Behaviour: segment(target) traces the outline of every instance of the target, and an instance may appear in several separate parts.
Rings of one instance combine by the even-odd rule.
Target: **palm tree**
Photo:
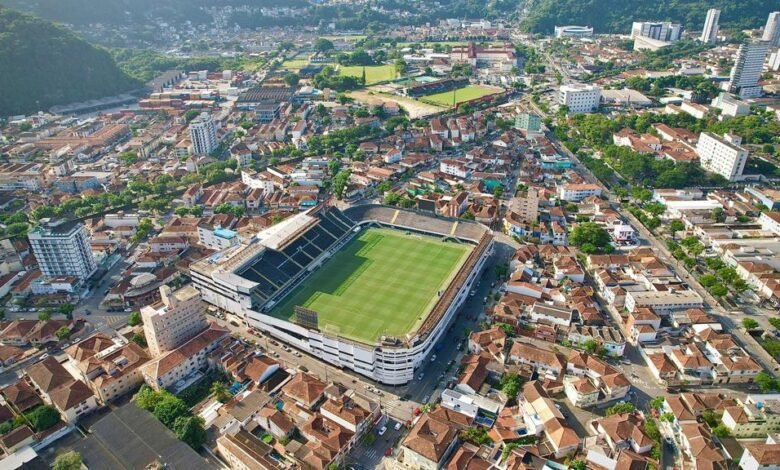
[[[224,403],[228,402],[232,396],[224,383],[217,381],[212,383],[210,390],[211,393],[219,402]]]

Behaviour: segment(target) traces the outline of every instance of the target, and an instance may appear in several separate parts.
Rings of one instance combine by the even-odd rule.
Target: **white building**
[[[203,113],[190,123],[189,130],[194,154],[201,155],[207,155],[213,151],[218,145],[217,134],[217,126],[211,115],[207,113]]]
[[[601,88],[593,85],[573,84],[560,86],[558,101],[559,105],[568,107],[570,113],[588,113],[596,111],[598,109],[601,97]]]
[[[467,178],[471,175],[471,171],[465,162],[461,160],[449,159],[442,159],[440,162],[440,172],[461,178]]]
[[[762,37],[762,41],[768,42],[770,47],[780,47],[780,11],[770,12]]]
[[[561,38],[566,37],[573,38],[592,37],[594,33],[594,28],[586,26],[569,25],[564,26],[555,26],[554,33],[556,38]]]
[[[780,470],[780,442],[777,442],[778,436],[770,434],[767,438],[765,443],[749,443],[744,445],[744,452],[739,462],[739,467],[743,470]]]
[[[721,116],[735,117],[740,116],[746,116],[750,114],[750,105],[746,102],[739,99],[728,93],[723,92],[711,102],[713,107],[721,110]]]
[[[780,211],[775,211],[769,212],[765,211],[760,215],[759,221],[763,230],[771,232],[776,235],[780,236]]]
[[[237,245],[239,242],[238,232],[224,228],[220,226],[213,227],[205,224],[199,224],[198,229],[199,244],[200,244],[211,249],[222,250]]]
[[[740,146],[741,142],[741,138],[732,134],[728,134],[722,138],[706,131],[700,134],[696,150],[699,156],[701,165],[704,169],[721,175],[730,181],[737,181],[741,179],[748,156],[748,151]]]
[[[669,22],[633,22],[631,34],[631,38],[643,37],[666,42],[674,42],[681,40],[683,27],[681,25]]]
[[[153,357],[158,357],[163,353],[173,350],[186,342],[208,327],[204,307],[199,293],[194,287],[188,286],[174,292],[167,286],[160,286],[161,301],[152,305],[143,307],[140,312],[142,317],[145,336],[151,353]]]
[[[734,66],[733,66],[728,84],[728,91],[738,95],[741,99],[760,97],[762,94],[762,89],[758,84],[769,48],[769,43],[762,41],[751,41],[741,45],[738,51]]]
[[[557,197],[561,200],[573,202],[578,202],[588,197],[595,196],[600,196],[602,191],[598,185],[584,183],[582,184],[569,184],[559,185],[557,188]]]
[[[39,266],[44,276],[50,277],[73,276],[83,281],[93,275],[97,269],[97,265],[90,247],[87,233],[83,224],[77,221],[49,221],[49,219],[43,219],[40,225],[32,230],[28,236],[29,241]]]
[[[692,308],[703,308],[703,299],[694,290],[681,290],[671,291],[645,291],[635,292],[629,291],[626,295],[625,308],[630,312],[642,307],[649,307],[659,314],[669,313],[676,310],[684,310]]]
[[[704,43],[716,43],[719,29],[719,24],[720,10],[716,9],[709,9],[707,13],[703,30],[699,40]]]

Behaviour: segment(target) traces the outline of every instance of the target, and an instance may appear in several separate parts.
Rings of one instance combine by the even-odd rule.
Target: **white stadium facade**
[[[404,384],[413,380],[416,370],[430,353],[451,324],[484,269],[493,249],[493,235],[488,228],[478,223],[440,217],[378,205],[357,206],[341,211],[334,207],[321,205],[289,218],[259,233],[249,241],[216,253],[191,265],[190,270],[194,282],[206,302],[244,319],[248,327],[268,334],[338,367],[348,368],[379,382],[390,385]],[[433,236],[473,246],[466,260],[441,294],[430,312],[419,327],[402,338],[381,337],[373,344],[352,340],[327,330],[271,316],[266,313],[303,283],[307,277],[347,243],[364,227],[384,227]]]

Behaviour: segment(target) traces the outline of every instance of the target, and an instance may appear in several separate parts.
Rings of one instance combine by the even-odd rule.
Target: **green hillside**
[[[141,83],[129,77],[120,70],[109,53],[78,38],[71,33],[44,20],[4,8],[0,8],[0,86],[0,116],[34,112],[47,109],[51,106],[114,95],[141,87]]]
[[[762,0],[630,0],[533,0],[528,16],[522,25],[523,30],[551,35],[555,26],[568,24],[593,26],[596,33],[629,33],[632,21],[647,20],[669,20],[679,22],[688,30],[696,30],[702,27],[708,8],[717,8],[721,10],[720,24],[722,28],[756,28],[764,25],[769,12],[777,9],[777,2]]]

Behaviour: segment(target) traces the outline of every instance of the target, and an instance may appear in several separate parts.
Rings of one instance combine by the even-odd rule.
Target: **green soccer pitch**
[[[320,329],[363,343],[374,344],[381,335],[403,336],[418,329],[439,298],[438,292],[446,288],[466,259],[472,247],[452,242],[444,242],[433,237],[415,235],[396,230],[371,228],[363,231],[326,262],[286,299],[272,309],[270,316],[292,321],[295,306],[301,306],[318,312]]]

